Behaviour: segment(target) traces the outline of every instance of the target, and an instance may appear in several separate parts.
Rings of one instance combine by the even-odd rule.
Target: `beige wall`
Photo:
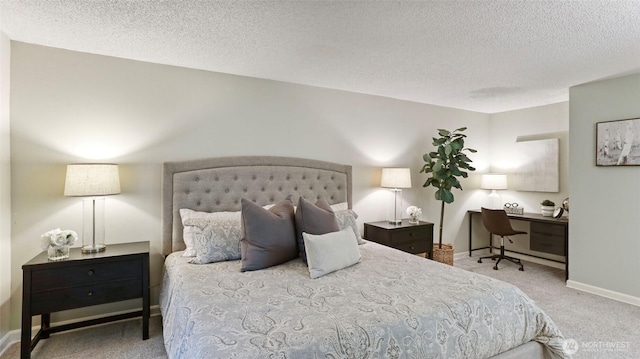
[[[635,297],[635,304],[640,304],[640,263],[638,259],[640,252],[640,185],[640,167],[595,167],[596,122],[635,118],[640,118],[640,73],[633,75],[576,86],[570,89],[570,150],[572,154],[570,188],[572,205],[570,231],[570,279],[577,284],[583,284]],[[634,302],[632,298],[622,298]]]
[[[10,132],[10,40],[0,31],[0,340],[6,335],[9,330],[11,287],[11,265],[12,261],[11,250],[11,199]]]
[[[20,315],[21,265],[39,252],[39,234],[56,227],[81,230],[81,204],[79,200],[62,196],[66,163],[89,161],[108,161],[120,164],[123,194],[107,199],[107,243],[149,240],[152,247],[152,282],[155,303],[161,278],[162,258],[160,254],[160,179],[162,162],[228,155],[277,155],[305,157],[354,165],[354,200],[360,223],[384,219],[389,192],[379,188],[380,168],[386,166],[412,167],[414,188],[404,191],[405,205],[416,204],[425,208],[425,220],[437,221],[439,210],[432,191],[421,188],[425,176],[417,173],[422,164],[422,155],[431,149],[431,138],[438,128],[468,127],[468,145],[480,151],[473,158],[480,169],[488,168],[489,138],[489,115],[380,97],[112,58],[12,42],[11,52],[11,80],[12,242],[12,328],[18,328]],[[456,202],[448,207],[445,225],[446,242],[452,242],[462,250],[466,249],[467,235],[465,223],[465,209],[478,207],[483,194],[477,188],[477,175],[462,183],[466,191],[456,193]],[[93,308],[52,317],[53,321],[129,308],[140,304],[133,302],[115,306]]]

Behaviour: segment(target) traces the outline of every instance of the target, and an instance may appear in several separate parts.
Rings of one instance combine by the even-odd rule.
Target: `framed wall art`
[[[639,137],[640,133],[640,118],[628,119],[603,122],[596,123],[596,166],[636,166],[640,165],[640,142]]]
[[[514,189],[521,191],[550,192],[559,192],[559,139],[553,139],[526,141],[516,142],[516,149],[518,156],[519,162],[516,167],[514,177]]]

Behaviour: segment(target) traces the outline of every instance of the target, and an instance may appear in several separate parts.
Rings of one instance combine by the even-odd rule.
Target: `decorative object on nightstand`
[[[422,209],[416,206],[409,206],[406,211],[409,216],[409,223],[412,224],[417,224],[419,223],[419,219],[422,214]]]
[[[69,164],[67,168],[64,193],[65,196],[71,196],[90,197],[83,200],[83,212],[82,253],[94,253],[106,250],[105,239],[105,221],[104,217],[105,205],[105,201],[103,196],[119,194],[120,190],[119,174],[118,165],[114,164]]]
[[[487,202],[485,208],[496,209],[502,209],[502,200],[500,195],[495,190],[507,190],[507,176],[503,174],[483,174],[481,181],[481,189],[491,190],[490,194],[487,197]]]
[[[69,248],[74,245],[77,240],[77,232],[70,230],[62,230],[58,228],[42,234],[42,249],[48,253],[48,259],[51,261],[63,260],[69,258]]]
[[[430,174],[422,187],[432,186],[436,188],[435,199],[441,201],[441,209],[439,231],[439,238],[438,247],[434,246],[434,260],[453,265],[453,254],[454,250],[453,245],[442,245],[443,224],[445,204],[454,202],[454,194],[450,191],[454,188],[463,189],[457,177],[465,178],[469,176],[466,171],[475,171],[475,168],[470,165],[472,161],[463,153],[466,151],[473,153],[477,152],[476,150],[464,147],[464,138],[467,136],[461,133],[467,129],[463,127],[450,132],[450,131],[442,129],[438,130],[440,138],[433,138],[433,145],[436,146],[436,150],[423,155],[424,164],[420,172]]]
[[[555,208],[555,204],[552,200],[545,199],[541,204],[541,212],[542,216],[549,217],[553,216]]]
[[[402,188],[411,188],[411,183],[410,168],[383,168],[381,178],[381,187],[390,188],[393,193],[393,213],[389,216],[389,223],[396,224],[402,224]]]
[[[23,276],[21,343],[21,358],[28,359],[32,350],[41,339],[46,339],[51,334],[83,327],[142,316],[142,340],[149,339],[150,298],[149,283],[149,241],[109,245],[110,250],[89,255],[81,253],[81,248],[71,248],[69,259],[62,261],[48,261],[46,253],[41,253],[22,266]],[[142,309],[140,310],[56,326],[51,326],[51,313],[102,304],[117,302],[141,297]],[[32,316],[41,315],[41,328],[32,339]]]
[[[426,258],[432,259],[433,239],[433,223],[421,221],[417,224],[410,224],[407,220],[403,220],[401,224],[391,224],[387,221],[371,222],[364,224],[364,238],[402,251],[414,254],[426,253]]]

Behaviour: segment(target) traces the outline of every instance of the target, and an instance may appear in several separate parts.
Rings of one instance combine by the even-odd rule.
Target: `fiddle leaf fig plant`
[[[453,187],[462,190],[458,177],[468,178],[468,171],[475,171],[475,168],[471,166],[472,161],[464,152],[476,153],[477,151],[471,148],[464,148],[464,140],[467,136],[462,133],[468,128],[462,127],[453,131],[449,131],[444,129],[438,129],[439,138],[433,137],[433,146],[436,146],[436,150],[428,153],[423,156],[424,164],[420,172],[428,174],[429,176],[423,185],[423,187],[433,186],[437,189],[435,193],[435,199],[441,201],[441,208],[439,234],[439,248],[442,249],[442,239],[443,223],[445,204],[454,202]]]

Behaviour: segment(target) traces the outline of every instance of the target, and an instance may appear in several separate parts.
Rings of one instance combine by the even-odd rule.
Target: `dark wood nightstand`
[[[143,318],[142,336],[145,340],[149,338],[150,299],[149,282],[149,241],[132,243],[108,245],[106,251],[92,254],[82,254],[80,248],[71,248],[69,259],[61,261],[48,261],[46,252],[41,253],[23,265],[23,285],[21,347],[21,359],[30,358],[31,351],[41,339],[48,338],[50,334],[72,329],[140,316]],[[89,306],[127,300],[142,297],[142,310],[85,321],[52,327],[50,325],[50,313]],[[41,328],[31,340],[32,319],[33,315],[41,315]]]
[[[391,224],[387,221],[364,223],[364,238],[375,242],[413,254],[423,253],[427,253],[427,258],[432,259],[433,245],[433,223],[421,221],[417,224],[410,224],[407,220],[403,220],[401,224]]]

